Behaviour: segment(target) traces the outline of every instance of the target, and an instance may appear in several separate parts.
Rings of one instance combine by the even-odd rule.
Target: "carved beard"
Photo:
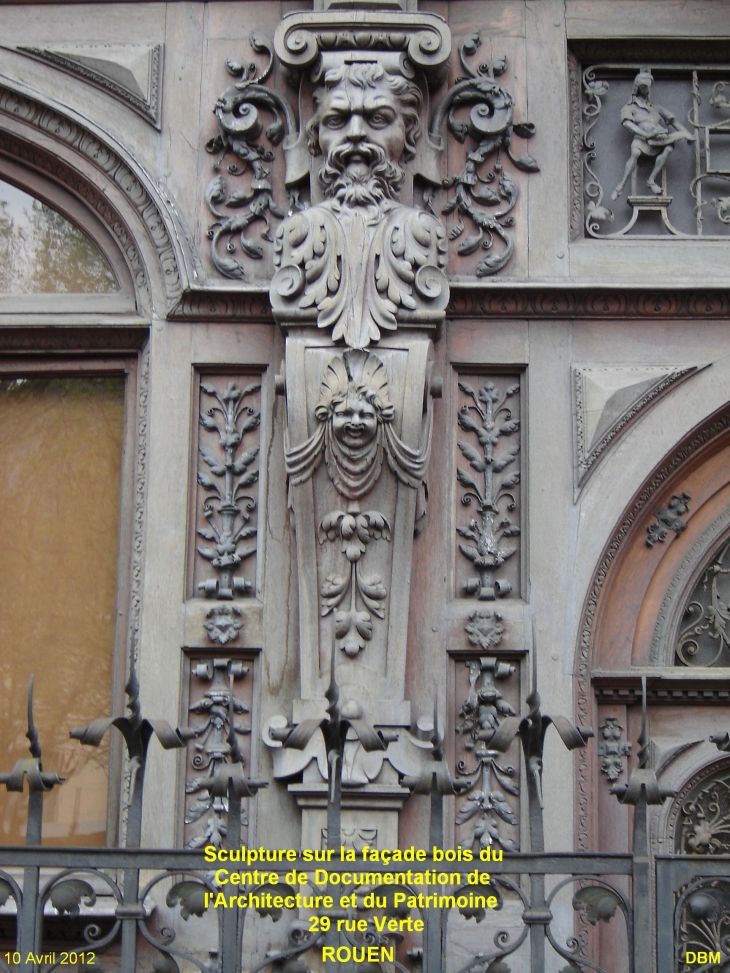
[[[331,152],[319,174],[319,179],[327,197],[333,197],[342,204],[350,206],[380,205],[387,199],[397,198],[405,176],[404,169],[388,160],[382,147],[368,141],[357,143],[346,141]],[[346,170],[353,154],[359,154],[369,168],[366,178],[360,178]]]

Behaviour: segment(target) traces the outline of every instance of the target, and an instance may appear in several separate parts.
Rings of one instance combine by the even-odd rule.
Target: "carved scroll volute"
[[[313,339],[302,329],[287,336],[286,375],[289,498],[295,517],[299,579],[300,650],[302,699],[322,699],[327,682],[333,636],[338,648],[337,678],[345,697],[362,701],[371,717],[382,722],[408,722],[408,705],[403,702],[410,577],[414,527],[423,510],[423,485],[429,457],[431,430],[431,340],[423,334],[403,333],[373,351],[344,349]]]

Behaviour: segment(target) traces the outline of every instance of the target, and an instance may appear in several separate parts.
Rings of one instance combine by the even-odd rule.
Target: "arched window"
[[[111,267],[99,249],[88,236],[63,215],[39,199],[0,179],[0,293],[10,294],[59,293],[111,293],[119,291],[119,284]]]
[[[714,554],[695,586],[686,604],[675,647],[675,664],[691,667],[730,667],[730,543],[726,543],[718,553]]]
[[[97,751],[69,738],[68,730],[121,707],[129,579],[131,498],[135,448],[135,411],[139,393],[137,353],[145,340],[146,328],[118,327],[135,308],[134,287],[124,254],[107,226],[79,198],[39,174],[3,160],[0,177],[0,679],[4,702],[0,716],[0,733],[11,761],[27,755],[26,697],[31,673],[35,676],[34,715],[43,750],[44,768],[66,777],[65,784],[49,793],[44,800],[43,843],[62,845],[104,845],[113,836],[118,813],[118,786],[107,741]],[[0,794],[0,844],[19,844],[25,840],[26,798],[1,789]]]

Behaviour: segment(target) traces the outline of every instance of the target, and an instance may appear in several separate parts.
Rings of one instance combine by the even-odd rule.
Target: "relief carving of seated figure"
[[[443,309],[449,293],[442,271],[448,257],[444,225],[432,213],[400,203],[399,194],[407,173],[402,165],[414,157],[420,132],[421,90],[401,73],[388,71],[378,60],[347,60],[324,73],[324,84],[314,94],[315,113],[306,128],[310,153],[324,160],[318,175],[324,201],[290,217],[281,225],[275,244],[275,262],[280,269],[272,282],[271,297],[275,312],[295,303],[301,311],[314,307],[319,328],[333,328],[333,340],[343,338],[348,346],[361,349],[380,337],[380,329],[396,329],[398,311],[415,311],[429,305]]]
[[[622,126],[633,134],[630,154],[621,181],[611,195],[614,200],[620,196],[629,177],[635,172],[641,157],[655,158],[655,163],[646,184],[653,193],[661,195],[663,190],[656,180],[663,170],[676,142],[684,140],[690,142],[697,138],[675,121],[674,113],[651,102],[653,79],[650,69],[644,68],[635,77],[631,97],[621,111]]]

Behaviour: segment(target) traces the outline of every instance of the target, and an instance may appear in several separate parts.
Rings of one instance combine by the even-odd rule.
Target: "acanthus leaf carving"
[[[379,539],[390,540],[391,526],[387,518],[376,511],[361,512],[358,503],[351,502],[346,512],[339,510],[331,512],[322,520],[319,530],[319,544],[340,539],[342,552],[349,563],[349,572],[343,575],[328,574],[321,588],[321,615],[325,616],[341,605],[349,590],[350,596],[349,609],[339,610],[335,616],[335,637],[342,640],[342,647],[346,654],[352,657],[356,656],[372,638],[372,622],[370,611],[380,619],[385,617],[384,603],[388,592],[378,575],[364,575],[360,560],[366,553],[370,540]],[[358,609],[357,598],[358,594],[366,609]]]
[[[274,161],[273,149],[296,130],[294,114],[288,102],[274,90],[263,86],[273,67],[273,44],[264,35],[254,32],[249,40],[254,52],[268,54],[268,64],[259,74],[256,64],[245,66],[231,59],[226,66],[229,73],[240,80],[221,95],[214,108],[220,131],[206,143],[206,151],[220,155],[213,167],[217,173],[226,155],[232,153],[239,161],[228,164],[227,170],[230,175],[238,177],[251,170],[250,185],[229,189],[225,177],[219,174],[209,182],[205,194],[206,203],[215,220],[207,232],[211,242],[211,257],[215,267],[223,276],[234,279],[244,279],[244,265],[234,255],[237,245],[246,257],[256,260],[263,259],[264,251],[261,243],[244,235],[253,223],[264,222],[259,239],[272,243],[270,218],[283,219],[287,213],[275,202],[269,169],[264,165]],[[265,127],[259,109],[264,110],[273,120]],[[267,148],[259,139],[264,132],[272,149]],[[221,255],[219,245],[223,240],[228,255]]]

